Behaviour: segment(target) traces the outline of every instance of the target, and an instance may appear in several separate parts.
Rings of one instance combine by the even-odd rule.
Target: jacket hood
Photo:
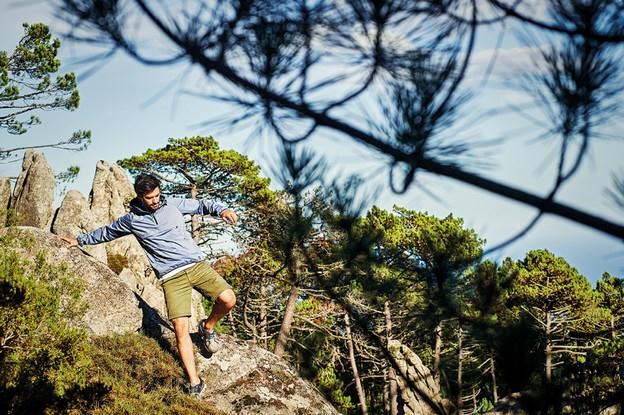
[[[152,214],[153,212],[145,208],[143,204],[139,198],[137,196],[131,200],[130,205],[130,211],[137,215],[145,215]],[[157,210],[161,208],[166,205],[166,198],[161,195],[159,207],[155,210]]]

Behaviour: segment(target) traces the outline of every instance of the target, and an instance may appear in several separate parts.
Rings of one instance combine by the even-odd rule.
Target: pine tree
[[[61,43],[57,37],[53,39],[47,25],[40,23],[30,25],[24,22],[24,34],[13,52],[0,51],[0,129],[12,135],[21,135],[26,133],[30,127],[40,124],[40,119],[32,113],[44,110],[74,110],[78,107],[80,100],[75,74],[71,72],[53,77],[59,71],[61,63],[57,56]],[[79,130],[67,139],[56,143],[40,145],[36,148],[49,147],[78,151],[86,149],[91,141],[91,132]],[[33,147],[25,144],[12,148],[0,148],[0,159],[6,158],[18,151]],[[65,175],[72,173],[71,168]]]

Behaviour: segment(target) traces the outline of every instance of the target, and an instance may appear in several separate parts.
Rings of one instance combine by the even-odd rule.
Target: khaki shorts
[[[203,261],[183,270],[179,273],[163,282],[162,287],[164,292],[168,315],[169,320],[181,317],[187,317],[191,316],[191,300],[192,288],[196,288],[202,295],[215,299],[224,291],[231,288],[229,284],[213,269],[205,262]]]

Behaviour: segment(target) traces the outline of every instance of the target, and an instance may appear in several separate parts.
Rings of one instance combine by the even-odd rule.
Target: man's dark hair
[[[159,187],[160,187],[160,180],[154,176],[150,174],[145,173],[141,173],[136,177],[134,185],[134,189],[137,195],[137,196],[141,197],[145,194],[150,192]]]

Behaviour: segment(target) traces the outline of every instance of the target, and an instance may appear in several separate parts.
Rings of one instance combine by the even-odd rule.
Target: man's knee
[[[171,320],[174,327],[174,330],[177,338],[188,334],[189,332],[189,318],[187,317],[180,317]]]
[[[235,306],[236,302],[236,298],[235,294],[232,289],[227,289],[219,295],[217,299],[218,303],[219,302],[229,309],[233,308]]]

